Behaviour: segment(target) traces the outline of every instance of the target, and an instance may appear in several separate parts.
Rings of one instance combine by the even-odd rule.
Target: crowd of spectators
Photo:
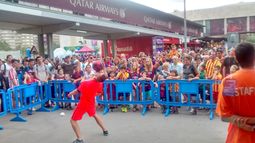
[[[235,54],[234,47],[226,52],[221,48],[217,48],[204,49],[200,48],[190,49],[182,49],[172,44],[171,49],[170,49],[155,53],[152,55],[147,55],[142,52],[135,56],[127,57],[124,53],[116,57],[106,57],[103,59],[90,55],[79,55],[67,56],[63,59],[56,58],[53,60],[39,56],[34,59],[27,57],[21,60],[13,59],[12,55],[8,55],[5,59],[0,60],[0,65],[1,69],[0,76],[0,89],[6,90],[15,86],[26,84],[30,84],[34,82],[47,82],[50,80],[66,80],[71,81],[78,86],[81,81],[91,78],[95,73],[92,67],[93,61],[101,59],[104,63],[106,70],[109,76],[109,80],[121,80],[136,79],[151,80],[155,82],[159,80],[176,80],[181,79],[192,80],[205,79],[220,80],[224,77],[238,70],[238,64],[235,58]],[[218,85],[216,85],[214,89],[214,94],[217,100]],[[123,109],[125,112],[127,109]]]

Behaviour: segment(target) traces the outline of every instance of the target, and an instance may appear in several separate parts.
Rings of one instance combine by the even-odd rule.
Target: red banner
[[[152,55],[153,52],[152,47],[152,37],[132,37],[134,38],[129,38],[117,40],[116,45],[117,45],[116,52],[117,50],[117,55],[119,55],[123,53],[128,56],[128,57],[137,55],[137,57],[140,52],[143,52],[148,55]]]

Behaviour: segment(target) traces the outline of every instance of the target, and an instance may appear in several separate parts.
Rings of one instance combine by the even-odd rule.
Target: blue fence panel
[[[1,90],[0,91],[0,103],[1,107],[0,108],[1,108],[0,113],[0,118],[6,116],[8,111],[7,106],[7,100],[5,91]],[[3,130],[3,128],[0,124],[0,130]]]
[[[28,110],[30,112],[32,112],[32,108],[33,108],[40,105],[42,107],[37,111],[48,111],[44,106],[47,101],[48,103],[49,97],[48,98],[49,92],[49,88],[47,83],[40,84],[36,83],[32,83],[34,84],[27,85],[23,85],[14,87],[15,88],[8,89],[7,93],[8,99],[8,109],[10,113],[16,114],[16,117],[12,119],[11,120],[11,121],[26,122],[26,119],[21,116],[21,112]]]
[[[128,80],[124,81],[120,80],[108,80],[104,82],[104,95],[101,97],[97,97],[97,102],[104,105],[104,114],[107,114],[109,111],[109,105],[141,105],[143,106],[142,115],[144,115],[145,114],[147,110],[147,106],[153,104],[154,102],[154,84],[152,81],[138,80]]]
[[[72,97],[68,97],[67,94],[76,89],[76,85],[71,82],[63,80],[54,80],[49,82],[50,90],[51,93],[50,100],[56,102],[56,106],[55,107],[52,111],[58,110],[60,105],[60,104],[71,103],[78,103],[79,101],[80,95],[75,95]]]
[[[213,84],[216,82],[212,80],[195,80],[191,81],[183,80],[164,80],[156,82],[158,86],[157,91],[157,96],[156,101],[161,105],[167,106],[166,107],[165,117],[166,115],[167,117],[170,113],[170,106],[176,107],[183,106],[194,107],[198,107],[209,108],[210,110],[210,119],[214,119],[214,110],[216,106],[216,103],[214,102],[213,95]]]

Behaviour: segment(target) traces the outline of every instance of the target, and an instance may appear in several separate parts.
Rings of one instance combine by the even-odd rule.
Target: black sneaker
[[[76,140],[71,143],[86,143],[82,140],[76,139]]]
[[[103,131],[103,135],[106,136],[110,135],[109,134],[107,130],[105,131]]]

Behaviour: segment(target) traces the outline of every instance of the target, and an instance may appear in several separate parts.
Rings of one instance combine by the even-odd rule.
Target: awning
[[[94,52],[96,51],[92,49],[87,46],[83,46],[80,50],[76,51],[76,53],[89,53]]]

